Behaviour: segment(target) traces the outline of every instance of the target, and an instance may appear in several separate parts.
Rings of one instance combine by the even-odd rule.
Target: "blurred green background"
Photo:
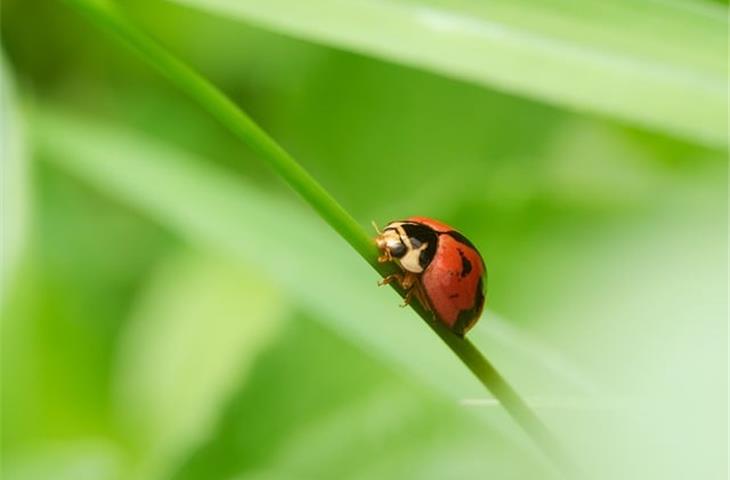
[[[230,0],[148,1],[122,1],[128,15],[228,94],[306,167],[363,225],[414,215],[434,216],[456,226],[481,249],[489,269],[488,310],[470,336],[546,422],[590,478],[718,479],[727,477],[727,9],[724,3],[628,1],[612,3],[541,0],[475,2],[318,1],[303,8],[297,1],[234,2]],[[321,220],[245,147],[154,70],[62,2],[4,0],[2,4],[2,478],[7,479],[533,479],[558,478],[549,463],[450,352],[390,290],[376,288],[377,275]],[[492,57],[467,37],[495,17],[520,31],[500,27]],[[501,42],[529,50],[512,55]],[[661,89],[675,81],[684,95]],[[594,60],[625,81],[604,75]],[[443,44],[433,59],[418,57]],[[379,35],[402,31],[402,39]]]

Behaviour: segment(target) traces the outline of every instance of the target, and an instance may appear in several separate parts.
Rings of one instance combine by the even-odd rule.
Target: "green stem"
[[[116,35],[179,88],[193,98],[205,109],[235,134],[265,161],[336,231],[379,273],[383,276],[393,272],[393,265],[377,263],[378,253],[372,238],[340,204],[297,162],[243,111],[218,89],[191,68],[175,57],[132,23],[119,11],[115,4],[107,0],[66,0],[96,23]],[[542,450],[565,471],[572,471],[568,458],[561,450],[549,431],[530,408],[477,348],[467,339],[459,338],[435,320],[419,304],[411,304],[414,309],[480,381],[501,403],[516,422]],[[404,292],[396,288],[402,297]]]

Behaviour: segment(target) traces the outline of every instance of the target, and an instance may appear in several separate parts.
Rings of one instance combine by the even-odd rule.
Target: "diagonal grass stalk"
[[[95,23],[114,34],[183,91],[194,99],[206,110],[245,143],[298,193],[306,202],[382,276],[393,272],[394,266],[377,262],[378,252],[370,235],[317,181],[242,110],[207,80],[166,50],[149,36],[134,25],[112,2],[105,0],[66,0]],[[435,320],[418,303],[411,306],[478,379],[499,401],[515,421],[545,454],[550,457],[565,474],[574,472],[572,464],[550,432],[515,390],[470,340],[459,338]],[[404,292],[394,287],[402,297]]]

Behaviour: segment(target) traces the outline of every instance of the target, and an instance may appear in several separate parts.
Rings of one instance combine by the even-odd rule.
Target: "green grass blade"
[[[112,3],[101,0],[68,0],[95,23],[112,32],[181,89],[195,100],[247,144],[321,215],[360,255],[382,275],[388,274],[393,267],[377,263],[377,252],[370,236],[300,165],[229,99],[209,82],[163,48],[129,21]],[[462,339],[454,335],[439,323],[434,321],[419,305],[412,305],[415,310],[461,360],[477,378],[505,407],[512,417],[542,450],[564,470],[572,470],[571,464],[556,441],[530,408],[484,356],[468,339]]]
[[[439,0],[406,1],[360,0],[341,1],[321,0],[302,2],[295,0],[170,0],[190,7],[249,22],[285,34],[411,66],[579,111],[592,112],[628,123],[712,145],[727,146],[727,16],[720,6],[681,1],[668,2],[622,0],[611,2],[596,0],[573,2],[566,0],[505,0],[448,2]]]

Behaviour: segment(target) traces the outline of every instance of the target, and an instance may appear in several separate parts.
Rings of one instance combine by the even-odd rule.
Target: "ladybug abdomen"
[[[479,254],[468,241],[455,232],[447,232],[439,235],[438,249],[432,261],[420,278],[431,307],[438,319],[456,333],[463,336],[479,319],[484,305],[484,264]]]

